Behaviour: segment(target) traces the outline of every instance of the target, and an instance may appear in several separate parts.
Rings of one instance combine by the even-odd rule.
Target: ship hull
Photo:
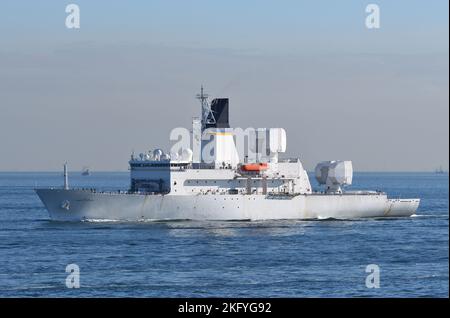
[[[307,194],[291,196],[257,195],[243,195],[239,194],[229,195],[153,195],[101,192],[73,189],[69,190],[59,189],[37,189],[36,192],[47,209],[52,220],[65,221],[104,220],[134,221],[151,220],[257,220],[280,219],[322,219],[326,218],[345,219],[375,217],[391,217],[410,216],[416,212],[420,199],[389,200],[385,194],[380,193],[374,194]]]

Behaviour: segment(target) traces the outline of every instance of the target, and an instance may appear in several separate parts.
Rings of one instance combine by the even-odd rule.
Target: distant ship
[[[446,174],[446,171],[443,170],[442,166],[441,166],[435,170],[435,173],[438,174]]]
[[[83,167],[81,174],[83,176],[87,176],[91,175],[90,169],[87,167]]]
[[[352,184],[353,171],[352,162],[335,160],[320,162],[315,169],[315,176],[321,188],[313,190],[307,173],[299,159],[280,159],[278,154],[286,152],[286,131],[282,128],[259,128],[254,135],[249,136],[249,143],[256,145],[257,151],[267,155],[265,160],[241,157],[237,150],[235,130],[229,127],[229,98],[215,98],[210,104],[202,88],[197,97],[201,103],[201,118],[194,117],[192,122],[191,145],[175,153],[167,153],[160,149],[142,153],[138,156],[132,155],[129,161],[130,173],[130,188],[124,191],[108,192],[98,190],[69,188],[67,165],[64,165],[64,187],[35,189],[47,209],[52,220],[69,221],[100,220],[140,221],[145,220],[256,220],[279,219],[324,219],[329,218],[342,219],[372,217],[391,217],[410,216],[416,212],[421,199],[389,199],[386,193],[378,191],[349,191],[344,188]],[[215,150],[207,161],[204,155],[204,150],[213,145]],[[265,149],[258,149],[262,137],[266,138]]]

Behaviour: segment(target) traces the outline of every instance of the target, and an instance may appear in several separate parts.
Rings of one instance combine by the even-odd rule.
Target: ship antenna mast
[[[208,94],[204,93],[203,85],[202,84],[200,94],[196,94],[196,98],[200,100],[202,109],[202,129],[205,129],[207,124],[215,124],[216,122],[215,118],[207,99],[208,99]]]

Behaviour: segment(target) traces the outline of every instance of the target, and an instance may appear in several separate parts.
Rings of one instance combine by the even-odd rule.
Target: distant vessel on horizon
[[[91,175],[90,169],[87,167],[83,167],[81,174],[83,176],[87,176]]]
[[[441,166],[435,170],[435,173],[438,174],[446,174],[447,172],[443,170],[442,166]]]

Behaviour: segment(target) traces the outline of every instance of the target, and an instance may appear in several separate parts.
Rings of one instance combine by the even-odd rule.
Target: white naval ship
[[[69,188],[67,164],[64,165],[64,186],[60,188],[35,189],[44,204],[52,220],[69,221],[98,220],[140,221],[145,220],[257,220],[280,219],[319,219],[332,218],[339,219],[412,216],[419,206],[420,199],[389,199],[386,193],[377,191],[350,191],[346,189],[352,182],[353,170],[351,161],[323,161],[315,167],[315,176],[321,188],[313,190],[307,173],[299,159],[280,159],[278,154],[286,152],[286,131],[282,128],[249,129],[244,132],[247,148],[244,154],[240,150],[242,130],[231,129],[229,125],[229,100],[225,98],[216,98],[209,103],[203,88],[198,96],[202,106],[201,118],[194,117],[189,144],[166,154],[160,149],[143,153],[138,156],[132,154],[129,162],[130,170],[130,188],[124,191],[108,192],[98,190]]]

